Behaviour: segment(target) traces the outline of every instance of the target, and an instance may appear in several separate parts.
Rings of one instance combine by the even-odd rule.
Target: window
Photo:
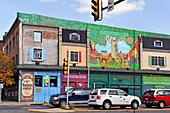
[[[84,89],[83,92],[84,95],[89,95],[91,91],[90,89]]]
[[[33,60],[42,60],[42,49],[40,49],[34,48],[33,51]]]
[[[13,49],[15,46],[15,37],[13,37]]]
[[[40,87],[42,87],[42,76],[35,75],[35,86]]]
[[[9,51],[11,51],[11,42],[10,40],[9,47]]]
[[[15,58],[14,56],[12,59],[13,63],[15,59]]]
[[[42,41],[41,38],[41,32],[34,32],[34,42],[41,42]]]
[[[79,58],[78,60],[79,57],[79,53],[78,55],[79,52],[75,51],[71,51],[71,62],[74,63],[72,62],[77,63],[79,62]]]
[[[16,55],[16,65],[18,65],[18,55]]]
[[[57,76],[50,76],[50,87],[57,87]]]
[[[8,53],[8,44],[6,47],[6,56]]]
[[[159,41],[161,40],[158,40],[154,41],[154,46],[157,47],[163,47],[163,42]]]
[[[16,35],[16,43],[18,43],[18,38],[19,40],[18,34],[17,32]]]
[[[98,91],[99,90],[94,90],[89,94],[92,95],[97,95]]]
[[[156,56],[152,56],[151,59],[152,59],[151,62],[152,60],[151,65],[154,66],[165,66],[165,57]]]
[[[154,90],[151,90],[144,92],[143,96],[144,95],[153,95],[155,91]]]
[[[82,90],[75,90],[72,92],[76,94],[74,95],[82,95]]]
[[[71,33],[69,37],[70,40],[79,41],[80,41],[80,35],[76,33]]]
[[[107,90],[101,90],[100,93],[102,95],[106,95]]]
[[[159,90],[158,92],[157,90],[157,95],[161,96],[165,96],[166,92],[165,90]]]
[[[126,92],[122,91],[123,90],[119,90],[117,91],[118,95],[126,95]]]
[[[110,90],[108,94],[109,95],[117,95],[117,92],[114,90]]]

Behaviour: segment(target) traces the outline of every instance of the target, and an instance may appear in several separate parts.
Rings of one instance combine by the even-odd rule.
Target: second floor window
[[[154,66],[165,66],[165,57],[156,56],[152,56],[151,59],[151,65]]]
[[[29,60],[38,61],[45,61],[46,59],[46,49],[44,48],[35,48],[37,47],[34,48],[30,47],[29,50]]]
[[[42,39],[41,32],[34,32],[34,42],[42,42]]]
[[[15,37],[13,37],[13,49],[15,46]]]
[[[6,55],[8,55],[8,44],[6,47]]]
[[[9,51],[11,51],[11,42],[10,40],[9,47]]]
[[[42,49],[40,49],[34,48],[33,53],[33,59],[36,60],[42,60]]]
[[[19,39],[18,34],[18,33],[16,33],[16,43],[18,43],[18,37]]]
[[[77,51],[71,51],[70,54],[71,56],[71,60],[69,60],[73,63],[78,63],[79,61],[79,52]]]

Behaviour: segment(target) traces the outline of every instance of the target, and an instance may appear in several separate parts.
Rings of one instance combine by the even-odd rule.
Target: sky
[[[0,40],[2,40],[5,33],[6,31],[7,33],[15,20],[17,16],[17,12],[24,13],[33,14],[37,14],[45,16],[63,19],[70,20],[80,21],[83,22],[109,26],[121,28],[137,30],[157,33],[166,34],[170,35],[170,0],[126,0],[114,6],[114,10],[109,12],[106,10],[103,11],[103,17],[102,21],[97,21],[94,22],[93,16],[90,14],[94,11],[91,8],[92,2],[91,4],[91,0],[0,0],[0,15],[1,13],[0,20]],[[102,0],[103,4],[103,7],[107,6],[107,4],[108,0]],[[119,0],[114,0],[115,2]]]

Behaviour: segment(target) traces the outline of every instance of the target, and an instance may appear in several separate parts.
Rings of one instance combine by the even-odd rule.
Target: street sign
[[[114,0],[108,0],[108,12],[113,10],[114,8]]]

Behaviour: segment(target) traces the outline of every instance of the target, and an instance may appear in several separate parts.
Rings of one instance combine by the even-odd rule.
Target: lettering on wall
[[[22,74],[21,83],[21,101],[33,101],[33,74],[27,73],[26,74]]]

